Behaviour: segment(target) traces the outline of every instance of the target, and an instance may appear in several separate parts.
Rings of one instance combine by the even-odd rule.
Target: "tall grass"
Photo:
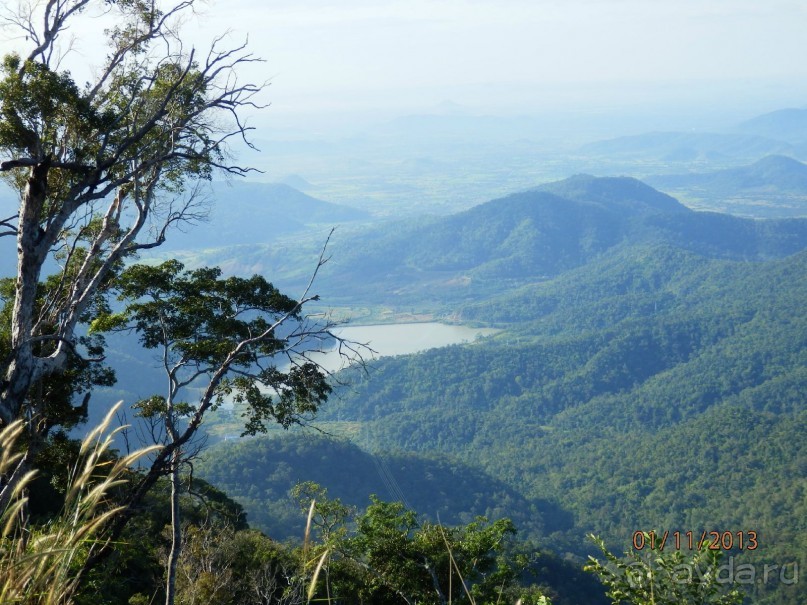
[[[158,446],[141,450],[127,456],[110,460],[108,454],[115,434],[123,428],[108,430],[119,404],[109,411],[104,421],[83,440],[77,464],[71,469],[64,507],[59,515],[42,527],[30,527],[25,520],[26,491],[37,472],[31,470],[16,486],[9,505],[0,515],[0,604],[68,605],[77,588],[77,573],[93,545],[104,543],[104,529],[107,521],[121,509],[108,503],[109,491],[123,483],[126,471],[137,459],[155,450]],[[23,454],[16,453],[25,425],[18,420],[0,431],[0,477],[13,471]]]
[[[311,531],[312,523],[316,508],[316,499],[312,499],[307,518],[304,536],[302,555],[303,557],[303,567],[306,572],[313,562],[309,557],[310,544],[311,540]],[[306,604],[310,604],[316,592],[317,582],[324,565],[330,554],[330,547],[325,548],[318,560],[314,571],[310,579],[309,585],[305,595],[307,595]],[[326,589],[328,596],[326,600],[331,603],[329,581],[326,575]]]

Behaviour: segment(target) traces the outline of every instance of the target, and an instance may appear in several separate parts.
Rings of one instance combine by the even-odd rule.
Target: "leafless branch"
[[[20,215],[16,214],[5,219],[0,220],[0,227],[8,229],[7,231],[0,231],[0,237],[7,236],[17,236],[17,227],[13,223]]]

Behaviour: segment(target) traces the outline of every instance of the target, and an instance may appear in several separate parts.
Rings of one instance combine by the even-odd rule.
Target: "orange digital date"
[[[757,532],[753,530],[732,532],[728,531],[703,531],[699,533],[691,531],[684,532],[667,530],[662,533],[654,530],[647,532],[636,530],[633,535],[633,546],[635,550],[640,551],[646,549],[662,551],[668,546],[676,550],[700,550],[705,547],[711,550],[721,550],[728,551],[736,549],[752,551],[757,549],[759,545]]]

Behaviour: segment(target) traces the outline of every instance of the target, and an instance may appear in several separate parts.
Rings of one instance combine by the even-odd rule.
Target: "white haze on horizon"
[[[334,125],[352,120],[370,123],[399,115],[444,112],[447,100],[457,104],[457,110],[475,114],[519,115],[541,113],[623,114],[676,112],[682,115],[703,113],[734,120],[789,106],[807,106],[807,3],[796,0],[528,0],[341,0],[223,0],[198,3],[197,15],[186,20],[187,38],[202,48],[215,35],[230,30],[233,42],[248,37],[250,50],[266,62],[242,69],[243,78],[272,82],[264,98],[272,107],[254,122],[278,130]],[[88,77],[87,66],[105,52],[98,45],[105,18],[77,22],[71,33],[75,38],[75,49],[66,62],[78,77]],[[0,52],[19,47],[8,29],[0,33]]]

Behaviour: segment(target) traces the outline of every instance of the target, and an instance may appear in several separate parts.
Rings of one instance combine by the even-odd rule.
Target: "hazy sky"
[[[235,37],[247,35],[256,54],[266,59],[254,77],[273,81],[268,95],[276,122],[304,115],[359,110],[417,111],[450,99],[477,112],[526,113],[548,109],[592,109],[668,102],[695,105],[746,104],[755,109],[770,110],[784,106],[807,105],[807,0],[358,0],[221,0],[202,5],[198,22],[188,24],[198,42],[229,28]],[[76,29],[82,61],[90,62],[100,52],[93,47],[99,27],[94,22]]]
[[[745,90],[749,97],[782,95],[782,102],[793,102],[807,86],[807,3],[803,0],[482,0],[387,0],[295,1],[235,0],[212,8],[206,25],[214,29],[223,25],[222,14],[237,31],[249,31],[257,52],[267,58],[267,73],[273,76],[275,102],[279,110],[368,106],[377,104],[424,106],[446,99],[482,108],[523,111],[531,106],[598,105],[597,90],[603,103],[639,101],[661,85],[662,92],[686,82],[701,89],[689,92],[695,97],[709,100],[724,90],[730,95],[743,94],[743,87],[774,86],[791,79],[793,90]]]

